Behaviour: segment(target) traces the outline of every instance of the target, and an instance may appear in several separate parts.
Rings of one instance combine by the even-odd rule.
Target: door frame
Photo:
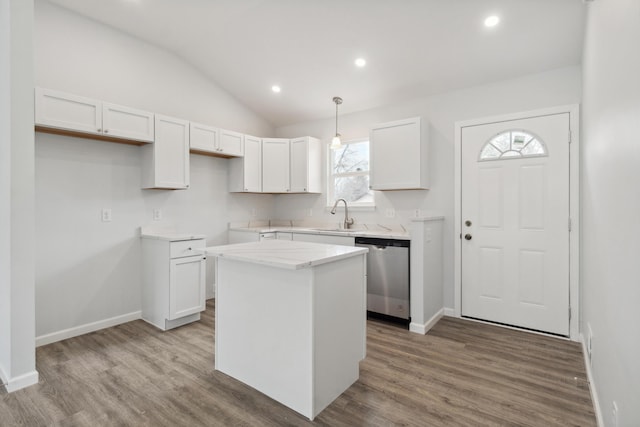
[[[462,232],[461,204],[461,179],[462,129],[467,127],[565,113],[569,113],[570,138],[569,177],[569,216],[571,220],[571,226],[569,248],[569,302],[571,313],[569,325],[569,339],[573,341],[579,341],[579,331],[580,309],[579,300],[580,246],[580,153],[580,112],[578,104],[567,105],[481,118],[455,122],[454,171],[454,287],[454,317],[461,317],[461,300],[462,296],[461,279],[462,268],[461,255],[462,248],[460,236]]]

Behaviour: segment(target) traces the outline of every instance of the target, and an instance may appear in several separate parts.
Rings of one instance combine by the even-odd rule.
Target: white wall
[[[376,192],[376,212],[354,211],[353,215],[358,223],[401,223],[407,225],[415,209],[445,215],[444,234],[444,307],[453,308],[453,267],[454,233],[453,218],[454,202],[453,198],[454,186],[453,168],[454,156],[454,123],[457,121],[560,105],[579,103],[581,90],[581,69],[576,66],[528,76],[416,100],[412,102],[341,116],[339,120],[339,131],[345,140],[367,137],[369,125],[411,117],[420,116],[430,124],[430,190]],[[337,220],[325,210],[326,196],[298,195],[277,196],[277,216],[281,219],[303,219],[310,208],[314,211],[311,219]],[[277,128],[278,137],[292,137],[298,135],[312,135],[328,141],[335,131],[335,117],[322,120]],[[396,218],[392,219],[385,217],[386,208],[395,208]],[[331,98],[327,97],[327,111],[332,111]]]
[[[33,2],[24,0],[1,0],[0,5],[0,316],[0,375],[9,392],[38,382],[38,375],[35,368],[34,334],[35,330],[34,297],[34,178],[33,98],[32,94],[33,80],[32,32],[33,26]]]
[[[140,311],[140,245],[137,227],[151,223],[153,209],[162,208],[163,224],[173,224],[181,231],[206,234],[208,245],[226,243],[227,221],[249,219],[253,207],[260,217],[268,217],[272,209],[273,195],[232,195],[227,192],[227,160],[197,155],[191,155],[191,183],[189,191],[141,190],[140,147],[39,133],[36,137],[36,291],[36,331],[39,336]],[[36,2],[35,18],[36,85],[91,97],[257,135],[270,135],[275,132],[267,122],[243,106],[193,68],[172,54],[44,1]],[[113,222],[101,223],[101,208],[112,208]],[[208,280],[210,289],[213,278],[210,273]]]
[[[583,63],[584,75],[582,199],[582,332],[586,335],[589,324],[593,332],[592,370],[605,424],[612,427],[612,402],[616,401],[619,408],[619,426],[640,426],[640,309],[640,282],[638,278],[638,261],[640,257],[640,190],[640,68],[640,3],[636,0],[598,0],[589,4]]]

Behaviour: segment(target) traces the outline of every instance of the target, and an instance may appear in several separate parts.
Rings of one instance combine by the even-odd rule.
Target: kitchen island
[[[289,241],[268,240],[257,242],[205,248],[206,254],[215,257],[216,285],[215,331],[215,369],[242,381],[312,420],[319,413],[359,378],[359,362],[365,357],[366,341],[366,248]]]

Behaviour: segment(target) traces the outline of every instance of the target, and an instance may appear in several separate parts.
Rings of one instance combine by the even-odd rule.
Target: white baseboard
[[[414,333],[425,334],[432,328],[443,315],[443,309],[441,309],[429,319],[426,323],[422,324],[411,322],[409,326],[409,330]]]
[[[605,426],[602,413],[599,402],[595,384],[592,370],[585,342],[584,336],[581,332],[580,337],[580,341],[582,345],[583,356],[584,358],[587,377],[588,382],[594,408],[597,424],[598,427],[603,427]]]
[[[137,311],[126,314],[82,325],[67,329],[36,337],[36,347],[45,345],[92,332],[102,329],[115,326],[120,324],[139,319],[141,319],[141,311]]]
[[[22,375],[8,379],[5,372],[0,369],[0,373],[2,377],[2,383],[5,384],[5,388],[8,393],[12,393],[13,392],[32,385],[37,384],[39,379],[39,375],[37,371],[32,371]]]
[[[455,310],[454,308],[450,308],[446,307],[442,310],[444,310],[444,316],[452,317],[456,317],[455,314]]]

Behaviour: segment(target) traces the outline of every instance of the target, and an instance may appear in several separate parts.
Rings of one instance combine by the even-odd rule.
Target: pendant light
[[[338,133],[338,106],[343,102],[342,98],[338,97],[333,97],[333,101],[336,105],[336,131],[335,135],[332,139],[330,147],[332,150],[336,150],[341,148],[341,141],[340,137],[342,136]]]

